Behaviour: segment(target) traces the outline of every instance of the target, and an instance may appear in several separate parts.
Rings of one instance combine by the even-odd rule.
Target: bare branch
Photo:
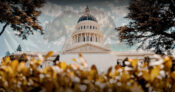
[[[0,33],[0,37],[2,35],[6,28],[9,24],[7,22],[3,27]]]

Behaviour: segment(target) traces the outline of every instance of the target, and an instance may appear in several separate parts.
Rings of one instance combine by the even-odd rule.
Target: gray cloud
[[[80,5],[85,4],[89,4],[100,5],[105,4],[105,2],[113,3],[114,4],[118,6],[119,5],[127,5],[128,4],[130,0],[47,0],[47,2],[48,2],[61,5],[71,5],[75,4],[78,5],[76,4]]]

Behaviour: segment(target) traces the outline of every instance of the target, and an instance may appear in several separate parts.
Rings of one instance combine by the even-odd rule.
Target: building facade
[[[157,59],[158,58],[154,57],[155,54],[151,52],[139,51],[135,51],[119,52],[115,52],[110,50],[109,47],[105,46],[104,43],[104,35],[100,30],[100,25],[98,24],[98,20],[92,15],[89,8],[87,7],[86,7],[84,12],[80,18],[79,18],[75,27],[75,31],[74,31],[71,36],[71,40],[68,45],[67,43],[64,47],[63,51],[59,52],[56,52],[50,59],[49,57],[49,61],[53,61],[55,57],[59,54],[60,56],[60,61],[64,61],[68,63],[76,63],[71,59],[75,58],[79,59],[78,54],[78,53],[82,53],[83,56],[87,62],[89,66],[93,65],[94,63],[101,71],[106,70],[111,66],[118,64],[122,65],[124,59],[126,58],[135,59],[139,59],[140,62],[143,62],[145,57],[149,57],[152,61],[156,61]],[[43,56],[47,53],[37,52],[38,53],[32,52],[17,52],[16,55],[21,55],[19,54],[25,53],[29,55],[27,56],[33,57],[33,56],[37,57],[39,53],[40,54]]]

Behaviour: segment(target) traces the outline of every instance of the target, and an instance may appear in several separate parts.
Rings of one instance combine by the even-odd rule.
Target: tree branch
[[[153,34],[151,35],[146,36],[140,35],[134,37],[137,38],[144,38],[147,37],[145,38],[149,37],[156,36]]]
[[[175,8],[175,2],[172,0],[171,1],[172,3]]]
[[[10,23],[6,23],[3,27],[0,33],[0,37],[2,35],[5,30],[5,29],[9,24]]]
[[[160,34],[165,36],[168,37],[169,37],[175,40],[175,36],[174,33],[169,34],[164,32],[159,32]]]

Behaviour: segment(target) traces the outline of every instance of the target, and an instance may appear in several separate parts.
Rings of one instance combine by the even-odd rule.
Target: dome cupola
[[[75,28],[76,30],[77,31],[73,32],[72,36],[73,44],[86,43],[90,43],[103,44],[103,35],[100,30],[100,27],[96,19],[92,14],[91,16],[90,10],[87,6],[85,9],[85,11],[81,17],[79,19],[77,24]]]
[[[90,14],[90,9],[87,7],[89,6],[87,6],[84,13],[79,19],[77,23],[78,23],[82,21],[90,20],[91,21],[97,22],[96,18]]]

